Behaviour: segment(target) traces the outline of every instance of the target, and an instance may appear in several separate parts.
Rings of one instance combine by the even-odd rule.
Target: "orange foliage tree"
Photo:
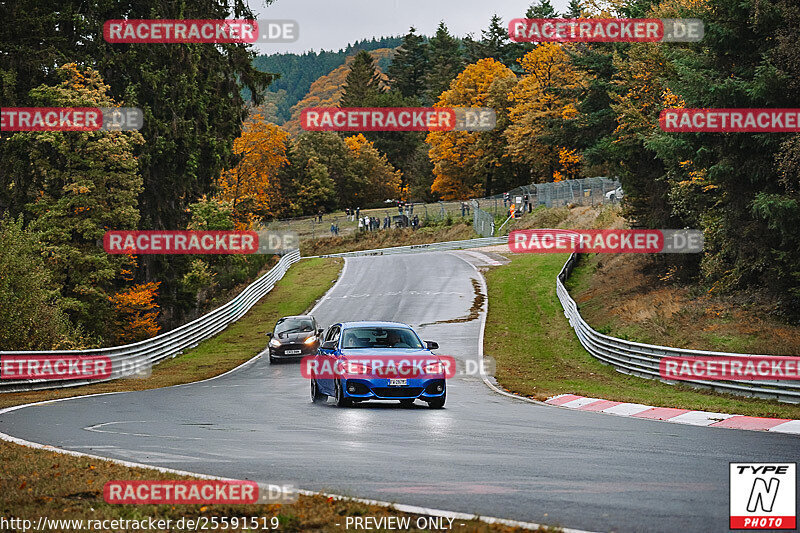
[[[512,105],[509,111],[511,123],[506,132],[508,154],[516,161],[529,165],[534,175],[538,175],[540,179],[547,180],[554,176],[559,162],[559,147],[547,143],[543,138],[547,130],[547,125],[556,119],[569,120],[577,118],[577,99],[573,95],[579,92],[580,88],[586,85],[587,81],[572,64],[568,46],[557,43],[542,43],[518,60],[527,73],[512,91],[510,97]],[[564,174],[563,168],[559,174]]]
[[[425,141],[430,145],[429,156],[434,166],[434,181],[430,190],[447,200],[458,199],[480,196],[486,191],[485,178],[492,175],[492,167],[500,167],[504,162],[504,154],[492,149],[497,146],[492,132],[439,131],[429,133]],[[452,83],[450,89],[442,93],[435,107],[497,107],[497,94],[506,95],[510,86],[516,83],[516,76],[510,69],[492,58],[486,58],[467,66]]]
[[[109,298],[113,306],[116,326],[114,333],[116,337],[115,342],[121,344],[137,342],[153,337],[159,332],[160,328],[156,321],[159,307],[155,302],[157,295],[157,291],[160,281],[143,284],[139,284],[118,292]]]
[[[263,115],[256,113],[244,124],[240,137],[235,140],[233,151],[242,158],[234,168],[223,171],[218,181],[220,199],[231,203],[237,227],[242,229],[251,227],[254,221],[271,215],[281,208],[280,204],[283,200],[279,181],[276,177],[280,168],[289,162],[286,155],[288,134],[279,127],[265,121]]]
[[[380,201],[391,198],[396,198],[400,195],[401,173],[391,165],[384,154],[380,153],[364,135],[360,134],[344,138],[344,142],[350,150],[354,161],[354,170],[358,180],[364,183],[359,196],[362,202],[368,203]]]

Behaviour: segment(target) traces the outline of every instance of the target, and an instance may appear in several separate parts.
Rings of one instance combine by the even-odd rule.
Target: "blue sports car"
[[[430,351],[438,348],[438,344],[430,341],[424,342],[409,325],[393,322],[346,322],[332,325],[328,329],[314,361],[317,371],[310,376],[311,398],[314,403],[326,402],[328,396],[334,397],[338,406],[345,407],[368,400],[399,400],[402,405],[410,406],[418,399],[428,403],[431,408],[443,408],[446,397],[446,378],[448,374],[447,358],[435,355]]]

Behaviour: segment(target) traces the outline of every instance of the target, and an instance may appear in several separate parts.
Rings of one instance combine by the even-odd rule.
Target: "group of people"
[[[338,236],[339,234],[339,228],[338,224],[332,223],[330,228],[330,232],[332,236]]]
[[[413,215],[413,211],[414,205],[412,201],[407,203],[401,200],[397,204],[399,214],[402,216],[404,209],[408,212],[406,213],[409,218]]]
[[[374,231],[380,229],[381,223],[380,219],[376,217],[365,216],[358,219],[358,225],[359,231]],[[384,221],[384,228],[387,227],[385,219]]]
[[[351,221],[355,221],[356,219],[360,219],[360,207],[356,207],[355,209],[349,208],[345,208],[345,213],[347,218]]]

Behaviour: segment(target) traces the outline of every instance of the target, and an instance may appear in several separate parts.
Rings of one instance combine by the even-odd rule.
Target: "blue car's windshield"
[[[345,330],[342,345],[342,349],[363,348],[403,348],[420,349],[425,348],[417,336],[411,329],[405,328],[365,328],[350,328]]]

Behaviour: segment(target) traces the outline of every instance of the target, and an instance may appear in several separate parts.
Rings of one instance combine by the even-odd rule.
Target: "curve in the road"
[[[289,481],[305,489],[455,511],[592,530],[700,531],[727,530],[728,462],[798,461],[798,439],[790,435],[734,431],[672,424],[554,408],[495,393],[477,376],[451,379],[445,410],[402,409],[393,404],[366,404],[350,409],[312,405],[297,365],[271,365],[261,358],[213,380],[168,388],[79,398],[31,406],[0,414],[0,430],[18,438],[105,457],[230,478],[270,482]],[[396,320],[416,326],[426,340],[437,340],[443,352],[463,361],[480,358],[485,305],[477,317],[463,322],[474,302],[473,279],[486,291],[473,254],[437,253],[347,258],[345,272],[313,312],[324,326],[340,320]]]

